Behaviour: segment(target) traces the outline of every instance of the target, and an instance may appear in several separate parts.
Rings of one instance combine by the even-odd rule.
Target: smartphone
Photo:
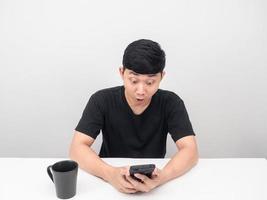
[[[155,164],[147,164],[143,165],[136,165],[130,166],[130,175],[132,178],[141,182],[142,181],[133,175],[137,173],[145,175],[150,178],[152,177],[152,172],[153,172],[155,168]]]

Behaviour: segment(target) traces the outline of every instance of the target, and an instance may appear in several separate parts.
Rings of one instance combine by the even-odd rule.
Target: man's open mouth
[[[137,98],[137,101],[141,101],[140,102],[144,100],[145,99],[141,99]]]

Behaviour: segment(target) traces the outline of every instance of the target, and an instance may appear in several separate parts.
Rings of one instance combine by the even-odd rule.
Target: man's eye
[[[154,83],[152,82],[147,82],[147,85],[152,85]]]
[[[136,84],[138,82],[135,80],[131,80],[132,84]]]

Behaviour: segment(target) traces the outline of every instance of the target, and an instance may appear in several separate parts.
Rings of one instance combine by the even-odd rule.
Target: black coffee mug
[[[65,161],[60,161],[54,164],[47,167],[47,172],[52,181],[54,182],[56,191],[57,197],[61,199],[67,199],[72,197],[75,196],[76,192],[78,166],[77,162],[70,160],[63,160]]]

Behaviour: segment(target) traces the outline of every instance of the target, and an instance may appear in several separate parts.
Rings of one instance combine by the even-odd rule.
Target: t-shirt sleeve
[[[191,135],[195,135],[186,109],[183,100],[179,98],[176,94],[172,94],[167,105],[167,119],[168,131],[171,135],[172,138],[175,142],[181,138],[187,136]]]
[[[90,98],[84,110],[81,118],[78,124],[75,129],[75,130],[83,133],[95,139],[98,135],[103,126],[104,122],[104,119],[103,108],[100,107],[99,100],[100,100],[99,95],[98,96],[95,92]]]

